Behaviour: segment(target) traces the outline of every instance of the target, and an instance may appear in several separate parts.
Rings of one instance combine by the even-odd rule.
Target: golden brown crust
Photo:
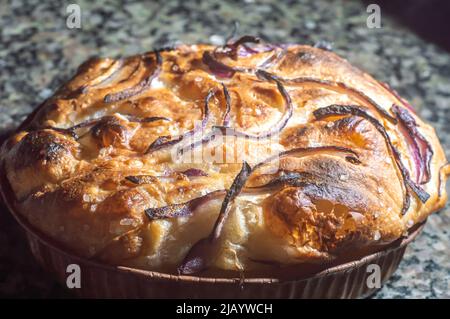
[[[433,129],[411,112],[418,130],[431,146],[430,180],[420,186],[431,196],[424,204],[412,194],[408,211],[402,215],[406,188],[390,147],[379,130],[366,118],[357,115],[335,116],[316,120],[312,111],[331,105],[357,105],[382,124],[412,179],[416,178],[411,150],[390,110],[393,104],[407,109],[406,103],[374,79],[332,53],[307,46],[297,45],[234,57],[220,55],[217,60],[237,70],[230,78],[215,76],[203,58],[204,52],[213,52],[215,48],[207,45],[182,46],[172,50],[152,52],[121,59],[93,59],[82,65],[74,77],[40,107],[15,135],[5,142],[1,151],[1,161],[16,198],[17,209],[31,224],[78,254],[112,263],[154,270],[175,271],[191,247],[210,233],[218,214],[223,195],[198,205],[192,215],[151,220],[144,214],[146,209],[186,202],[213,191],[229,189],[244,160],[254,165],[266,158],[253,152],[269,149],[276,152],[297,148],[335,146],[352,150],[357,156],[357,163],[331,153],[319,152],[305,156],[287,156],[280,159],[275,170],[259,169],[248,180],[246,187],[261,186],[287,173],[303,174],[305,181],[301,184],[282,184],[263,192],[243,192],[234,202],[218,243],[212,269],[253,271],[263,265],[256,260],[285,264],[324,262],[355,251],[392,242],[433,212],[443,207],[447,198],[443,185],[447,174],[440,169],[447,161]],[[286,102],[278,82],[265,79],[250,71],[261,68],[280,79],[304,79],[295,83],[285,80],[283,85],[292,103],[293,113],[285,127],[270,138],[256,140],[231,137],[217,148],[227,152],[235,150],[234,162],[223,163],[215,156],[192,163],[174,161],[173,147],[154,148],[156,144],[190,133],[206,117],[204,131],[209,132],[229,115],[229,125],[238,131],[254,135],[272,130],[286,113]],[[130,182],[127,176],[153,175],[143,183]],[[206,154],[214,143],[203,143]],[[205,99],[209,93],[211,98],[205,110]]]

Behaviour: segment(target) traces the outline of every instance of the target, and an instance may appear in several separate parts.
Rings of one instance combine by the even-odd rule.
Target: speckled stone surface
[[[388,82],[413,104],[421,115],[434,125],[447,153],[450,157],[450,71],[450,55],[430,44],[424,42],[382,13],[382,29],[370,29],[366,27],[367,9],[360,1],[261,1],[257,0],[235,1],[155,1],[146,3],[122,1],[70,1],[80,5],[82,16],[82,28],[69,30],[66,26],[66,7],[59,1],[0,1],[0,136],[15,128],[37,104],[50,95],[61,83],[69,78],[80,63],[93,55],[112,56],[132,54],[179,41],[192,43],[201,42],[221,43],[235,21],[240,23],[239,34],[256,34],[270,41],[313,44],[320,40],[333,42],[334,51],[381,80]],[[450,206],[430,218],[424,231],[408,249],[399,269],[384,287],[372,297],[377,298],[450,298]],[[0,213],[0,296],[19,297],[66,297],[70,295],[37,267],[26,248],[24,237],[4,208]]]

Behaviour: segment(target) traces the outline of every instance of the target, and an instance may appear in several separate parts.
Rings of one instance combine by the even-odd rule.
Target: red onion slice
[[[258,68],[264,70],[269,68],[273,66],[274,65],[278,64],[280,60],[284,58],[288,51],[287,49],[282,49],[284,50],[278,51],[273,54],[268,58],[260,64]]]
[[[265,78],[276,83],[278,90],[282,96],[285,102],[285,111],[283,115],[278,122],[272,129],[266,132],[261,132],[257,134],[250,134],[236,130],[237,129],[223,126],[213,126],[213,130],[214,129],[220,130],[223,136],[229,136],[242,137],[252,139],[263,139],[278,134],[285,127],[292,116],[293,112],[293,108],[292,104],[291,99],[287,91],[282,84],[276,77],[271,74],[266,72],[265,74]]]
[[[217,54],[225,55],[228,56],[234,60],[236,60],[238,56],[238,51],[240,47],[243,47],[246,53],[255,53],[257,52],[245,45],[248,43],[260,43],[261,39],[257,37],[248,35],[245,35],[235,41],[235,42],[227,44],[225,46],[217,48],[214,52],[215,56]]]
[[[65,134],[70,134],[73,138],[78,139],[79,135],[75,131],[78,129],[87,127],[95,125],[103,121],[107,121],[111,119],[114,115],[107,115],[102,117],[88,120],[75,125],[69,128],[61,128],[50,126],[43,129],[51,129],[59,132]],[[144,123],[148,123],[161,120],[164,121],[170,121],[170,119],[165,117],[147,117],[141,118],[137,116],[133,115],[120,115],[124,117],[131,122]]]
[[[109,67],[98,77],[90,81],[79,88],[79,91],[83,94],[84,94],[88,93],[89,89],[94,88],[101,85],[107,81],[113,78],[113,76],[117,74],[122,68],[124,64],[124,60],[123,59],[119,59],[114,61],[113,61]]]
[[[216,92],[211,89],[208,93],[205,99],[204,106],[203,114],[201,124],[200,126],[195,126],[194,128],[179,136],[172,138],[169,136],[161,136],[156,139],[148,148],[144,153],[147,154],[167,147],[175,145],[187,138],[194,135],[198,132],[204,129],[207,125],[209,121],[210,114],[209,109],[209,102]]]
[[[252,171],[251,167],[245,162],[244,162],[241,170],[235,178],[231,186],[227,192],[223,201],[219,215],[214,226],[213,230],[208,237],[200,240],[191,248],[178,270],[182,274],[193,274],[206,269],[211,261],[211,254],[214,249],[213,247],[215,243],[220,236],[224,225],[229,213],[230,205],[240,193]]]
[[[369,104],[379,114],[391,122],[395,124],[397,123],[397,119],[391,115],[382,107],[372,99],[368,96],[362,92],[354,88],[350,87],[346,84],[342,82],[338,82],[319,79],[306,77],[300,77],[296,78],[288,79],[273,75],[270,76],[274,78],[281,82],[289,85],[308,84],[319,84],[333,90],[337,91],[344,90],[348,92]],[[261,78],[267,77],[267,72],[263,70],[257,70],[256,73]]]
[[[145,175],[133,175],[129,176],[126,176],[125,179],[130,182],[137,185],[148,184],[150,184],[155,183],[158,179],[163,178],[167,178],[167,176],[163,176]]]
[[[184,171],[180,172],[181,173],[189,177],[195,177],[208,176],[208,174],[202,170],[200,169],[194,168],[190,168]]]
[[[276,125],[269,131],[256,134],[250,134],[236,130],[235,128],[231,128],[227,126],[212,126],[213,131],[205,137],[199,141],[195,142],[190,145],[179,150],[177,154],[183,154],[189,150],[201,145],[203,145],[215,139],[214,129],[221,132],[222,136],[228,136],[241,137],[251,139],[263,139],[279,133],[287,124],[293,113],[293,108],[290,96],[280,81],[270,74],[266,72],[265,74],[265,78],[273,81],[276,83],[277,87],[285,102],[285,112]],[[169,137],[160,137],[150,146],[146,153],[163,147],[175,145],[181,141],[184,137],[183,136],[178,138],[175,140],[169,140]],[[224,92],[226,100],[229,98],[229,94],[224,85]],[[207,106],[210,98],[207,97],[205,104],[205,109]],[[231,103],[227,100],[227,104]],[[225,121],[226,125],[229,122]],[[189,134],[190,137],[193,134]]]
[[[161,120],[164,121],[170,121],[172,120],[166,117],[155,116],[149,117],[142,117],[144,118],[134,115],[125,115],[125,116],[130,122],[145,123],[149,123]]]
[[[237,70],[217,60],[212,56],[210,52],[207,51],[203,53],[202,62],[206,65],[207,65],[211,72],[216,76],[220,78],[231,78],[235,74]]]
[[[431,177],[431,160],[434,153],[430,144],[420,132],[419,132],[417,123],[412,115],[407,110],[396,105],[393,105],[391,109],[393,113],[397,116],[399,122],[400,130],[406,140],[415,165],[416,173],[416,183],[425,184],[429,182]]]
[[[170,205],[162,207],[154,208],[149,208],[144,211],[146,215],[150,220],[171,218],[189,216],[193,214],[197,208],[211,200],[218,198],[225,195],[226,191],[224,190],[217,190],[191,200],[184,203]]]
[[[283,158],[289,156],[297,156],[301,157],[311,155],[320,154],[322,153],[327,154],[340,155],[350,162],[354,164],[360,164],[361,162],[358,158],[358,154],[354,151],[348,148],[333,145],[331,146],[303,147],[295,148],[289,150],[283,151],[273,156],[272,156],[257,164],[253,167],[253,171],[269,163],[274,160]]]
[[[409,188],[413,191],[422,202],[426,202],[430,195],[423,190],[422,188],[411,181],[409,173],[401,161],[401,156],[399,152],[392,143],[384,127],[380,122],[358,106],[346,105],[332,105],[318,109],[313,112],[314,117],[318,120],[326,118],[330,116],[343,115],[353,115],[364,118],[370,122],[384,138],[389,149],[394,158],[401,175],[405,193],[402,211],[401,211],[404,215],[410,206],[410,195]]]
[[[237,56],[240,57],[246,57],[250,56],[254,54],[264,53],[269,52],[274,50],[276,48],[273,46],[268,44],[266,45],[259,45],[252,47],[248,45],[244,44],[237,50]]]
[[[288,172],[278,176],[274,178],[267,183],[262,185],[254,186],[246,188],[246,191],[254,191],[269,190],[275,187],[281,186],[285,186],[287,185],[297,187],[305,186],[309,182],[315,179],[314,176],[307,172]]]
[[[177,177],[173,175],[158,175],[160,176],[152,175],[132,175],[124,177],[126,180],[134,184],[140,185],[145,184],[150,184],[155,183],[157,180],[162,179],[168,179],[173,180]],[[173,172],[177,174],[182,174],[188,177],[201,177],[208,176],[208,174],[202,170],[201,169],[193,168],[189,168],[189,169],[179,172]]]
[[[226,108],[223,118],[222,126],[227,127],[229,124],[229,115],[231,108],[231,97],[227,88],[225,84],[223,83],[222,84],[224,97],[225,97],[226,104]]]
[[[155,57],[156,58],[151,60],[152,64],[154,59],[156,63],[156,65],[152,73],[142,80],[135,86],[116,93],[108,94],[104,98],[104,102],[107,103],[116,102],[136,95],[141,93],[150,87],[153,80],[158,76],[161,71],[162,63],[162,57],[158,51],[154,51]],[[150,64],[150,59],[144,58],[143,61],[144,64]]]

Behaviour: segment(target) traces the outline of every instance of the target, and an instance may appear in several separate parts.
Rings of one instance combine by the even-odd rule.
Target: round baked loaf
[[[221,47],[202,45],[184,45],[120,59],[96,58],[83,63],[74,77],[38,108],[2,146],[1,157],[2,173],[15,198],[6,198],[30,224],[68,250],[82,256],[113,264],[183,274],[254,272],[286,266],[300,270],[310,264],[321,265],[381,248],[401,237],[410,228],[444,206],[447,198],[445,183],[449,169],[444,153],[433,129],[419,118],[408,103],[387,86],[330,52],[304,45],[262,45],[257,38],[247,36]]]

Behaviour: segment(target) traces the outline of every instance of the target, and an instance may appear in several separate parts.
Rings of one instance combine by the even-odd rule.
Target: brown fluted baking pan
[[[79,297],[96,298],[358,298],[370,296],[378,289],[367,286],[368,277],[374,272],[367,267],[373,263],[379,266],[381,283],[385,283],[398,267],[407,246],[423,229],[425,222],[415,226],[410,231],[407,236],[398,240],[382,250],[352,261],[333,266],[320,271],[311,276],[307,277],[289,279],[265,278],[212,278],[192,276],[180,276],[119,266],[111,266],[76,256],[61,248],[53,241],[37,231],[21,216],[15,211],[13,196],[8,182],[2,172],[1,177],[1,190],[3,198],[7,206],[20,225],[25,229],[31,250],[36,259],[47,271],[51,273],[65,286],[67,278],[70,274],[66,272],[68,264],[79,264],[81,271],[81,287],[72,289]]]

